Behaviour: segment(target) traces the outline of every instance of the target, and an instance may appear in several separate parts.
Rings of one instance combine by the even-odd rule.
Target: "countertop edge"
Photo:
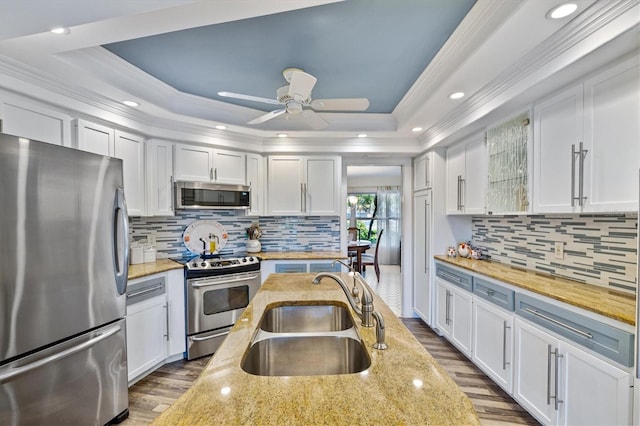
[[[621,292],[615,294],[610,290],[601,286],[580,282],[527,269],[514,267],[510,265],[486,260],[478,260],[463,258],[453,258],[443,255],[435,255],[434,259],[469,271],[476,274],[482,275],[531,292],[595,313],[631,326],[635,326],[635,298],[631,295],[627,295]],[[510,277],[500,271],[508,269],[508,273],[516,273],[528,277],[549,281],[554,284],[553,289],[545,288]],[[622,305],[624,309],[616,309],[601,301],[608,299]],[[575,293],[580,291],[580,286],[586,286],[583,293],[580,297],[576,297]],[[588,293],[595,293],[590,297]]]

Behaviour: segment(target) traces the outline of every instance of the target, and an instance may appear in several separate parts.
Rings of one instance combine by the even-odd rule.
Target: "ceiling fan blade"
[[[306,100],[311,96],[311,92],[317,81],[315,77],[309,74],[299,70],[292,72],[291,77],[290,76],[289,94],[294,100],[298,101],[302,101]]]
[[[311,110],[305,109],[301,114],[306,122],[311,128],[315,130],[319,130],[325,128],[329,123],[316,114]]]
[[[368,109],[369,105],[369,100],[366,98],[339,98],[335,99],[314,99],[310,104],[311,108],[317,111],[364,111]]]
[[[235,93],[231,92],[222,91],[217,93],[219,96],[252,101],[259,102],[278,105],[281,103],[278,100],[259,97],[254,96]]]
[[[275,110],[268,113],[260,116],[246,123],[249,124],[259,124],[267,121],[277,117],[285,113],[286,111],[285,109],[281,109],[279,110]]]

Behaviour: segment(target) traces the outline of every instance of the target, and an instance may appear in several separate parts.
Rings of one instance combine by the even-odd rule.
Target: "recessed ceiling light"
[[[464,92],[456,92],[454,94],[453,92],[450,96],[449,95],[450,99],[459,99],[465,96]]]
[[[421,127],[415,127],[410,130],[413,132],[419,132],[423,130],[423,128]]]
[[[277,137],[281,138],[285,138],[289,136],[285,133],[280,133],[276,135],[278,136]]]
[[[555,7],[549,11],[546,15],[547,18],[554,19],[561,19],[566,17],[574,13],[577,9],[577,5],[574,3],[565,3]]]
[[[123,100],[122,103],[127,106],[134,107],[140,106],[139,105],[139,103],[135,101],[129,100]]]
[[[221,125],[216,125],[215,128],[219,130],[226,130],[227,128],[227,126]]]
[[[50,31],[51,33],[58,34],[66,35],[70,33],[70,32],[69,28],[63,27],[55,27],[57,28],[52,28]]]
[[[356,136],[359,138],[364,138],[368,136],[366,133],[361,133]]]

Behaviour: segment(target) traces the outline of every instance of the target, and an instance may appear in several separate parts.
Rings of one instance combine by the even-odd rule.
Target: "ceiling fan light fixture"
[[[547,19],[561,19],[566,17],[574,13],[578,8],[577,4],[573,3],[564,3],[554,7],[548,11],[546,15]]]
[[[454,100],[463,98],[465,95],[465,93],[463,92],[455,92],[451,94],[450,93],[449,98]]]

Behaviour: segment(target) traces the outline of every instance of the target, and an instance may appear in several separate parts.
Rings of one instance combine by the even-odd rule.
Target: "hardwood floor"
[[[197,378],[208,362],[211,357],[204,357],[193,361],[180,360],[164,365],[134,385],[129,390],[129,417],[120,425],[127,426],[147,425],[181,396],[192,384]]]
[[[419,319],[403,317],[402,321],[417,339],[442,366],[460,387],[470,398],[484,426],[501,426],[518,424],[529,425],[540,424],[518,405],[514,400],[495,384],[454,347],[443,338],[434,333],[426,324]],[[209,361],[209,356],[193,361],[180,360],[163,366],[133,386],[129,389],[130,417],[121,424],[125,426],[134,426],[147,425],[176,400],[189,388]]]

